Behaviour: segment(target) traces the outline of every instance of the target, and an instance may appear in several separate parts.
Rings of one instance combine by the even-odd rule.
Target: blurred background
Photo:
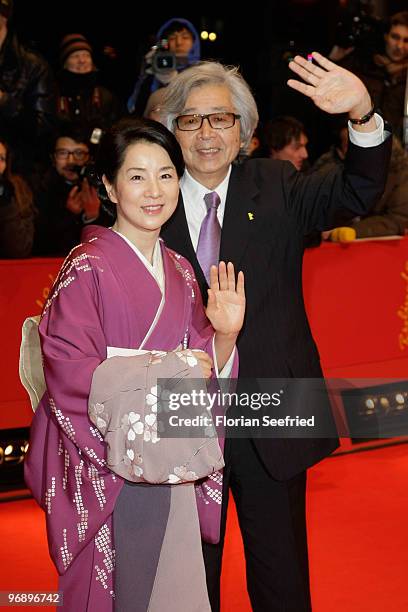
[[[218,59],[224,63],[240,65],[246,78],[254,88],[261,102],[267,101],[268,87],[277,80],[275,72],[285,52],[306,52],[315,49],[327,54],[339,36],[339,21],[344,22],[343,35],[347,29],[359,36],[363,45],[369,36],[368,16],[380,20],[406,8],[405,0],[271,0],[267,3],[257,2],[240,11],[235,3],[207,2],[194,9],[194,3],[179,1],[167,10],[158,10],[124,0],[103,4],[91,1],[71,0],[65,3],[40,1],[32,3],[14,0],[14,27],[22,41],[42,52],[51,65],[56,66],[59,42],[64,34],[75,31],[83,33],[103,56],[104,46],[114,47],[125,71],[119,75],[124,85],[133,83],[134,76],[147,49],[154,43],[157,30],[164,21],[177,16],[187,18],[201,31],[216,32],[216,41],[202,41],[202,57]],[[366,18],[362,27],[351,20],[355,17]]]

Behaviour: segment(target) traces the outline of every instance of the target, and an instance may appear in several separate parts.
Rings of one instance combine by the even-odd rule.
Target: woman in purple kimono
[[[50,554],[60,574],[59,588],[63,593],[63,610],[99,612],[209,612],[200,534],[210,541],[216,541],[220,508],[223,459],[219,441],[212,430],[201,437],[173,438],[161,434],[161,389],[157,379],[170,379],[172,391],[197,388],[197,379],[204,391],[206,377],[237,373],[235,340],[243,322],[245,303],[243,275],[241,271],[236,282],[232,264],[212,268],[208,307],[204,310],[192,268],[184,258],[167,248],[159,237],[160,228],[177,207],[180,176],[184,168],[181,150],[173,135],[158,123],[147,120],[127,120],[118,124],[104,137],[98,167],[108,205],[115,208],[116,220],[112,228],[88,226],[82,236],[83,242],[73,249],[65,261],[46,304],[39,327],[46,389],[32,422],[30,448],[25,465],[26,481],[46,515]]]

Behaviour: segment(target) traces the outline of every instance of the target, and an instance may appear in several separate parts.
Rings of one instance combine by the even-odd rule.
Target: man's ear
[[[103,174],[102,179],[102,181],[105,187],[108,196],[110,201],[116,204],[118,203],[114,186],[110,184],[105,174]]]

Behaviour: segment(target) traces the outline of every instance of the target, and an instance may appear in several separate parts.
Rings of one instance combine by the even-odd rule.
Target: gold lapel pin
[[[248,214],[248,217],[250,221],[254,220],[254,214],[251,212],[246,213]]]

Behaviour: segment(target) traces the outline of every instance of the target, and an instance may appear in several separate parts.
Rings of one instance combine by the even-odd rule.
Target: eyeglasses
[[[182,131],[193,131],[198,130],[202,127],[204,119],[207,119],[212,129],[227,129],[233,127],[237,119],[240,119],[240,115],[230,112],[217,112],[219,113],[201,114],[188,114],[179,116],[175,118],[175,122],[178,129]]]
[[[66,149],[55,149],[55,157],[60,160],[68,159],[71,154],[76,162],[81,162],[86,161],[89,156],[88,152],[81,149],[70,150]]]

